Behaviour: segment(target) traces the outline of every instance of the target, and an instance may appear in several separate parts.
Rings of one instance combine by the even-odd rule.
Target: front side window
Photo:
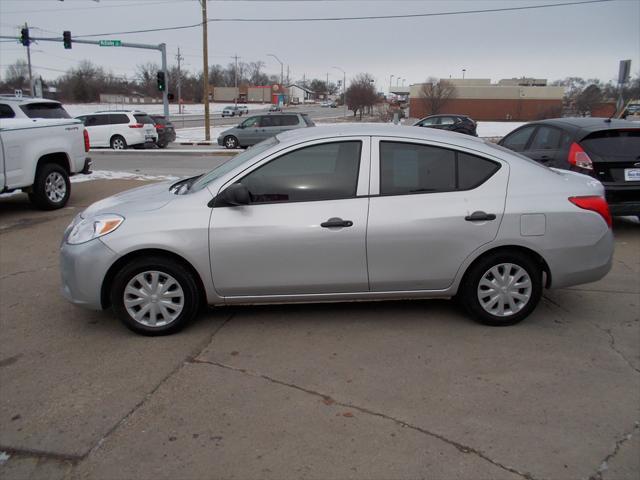
[[[125,114],[111,114],[109,115],[110,119],[110,123],[113,124],[127,124],[129,123],[129,119],[127,115]]]
[[[85,125],[86,127],[101,126],[108,125],[108,115],[89,115],[86,120]]]
[[[433,118],[429,118],[422,120],[419,124],[419,126],[428,126],[435,125],[438,121],[438,117],[431,117]]]
[[[259,121],[260,117],[251,117],[244,121],[241,125],[245,128],[251,127],[258,126]]]
[[[505,147],[515,151],[519,152],[524,150],[532,134],[535,129],[535,126],[529,126],[516,131],[506,136],[500,144]]]
[[[344,141],[310,146],[301,148],[283,155],[245,176],[240,182],[249,190],[251,203],[297,202],[355,198],[360,160],[361,141]]]
[[[13,118],[15,117],[15,114],[12,108],[8,105],[4,104],[0,104],[0,118],[4,119]]]
[[[408,194],[446,192],[460,190],[467,190],[475,188],[490,178],[500,167],[498,163],[472,155],[443,148],[415,144],[383,141],[380,145],[380,195],[404,195]]]

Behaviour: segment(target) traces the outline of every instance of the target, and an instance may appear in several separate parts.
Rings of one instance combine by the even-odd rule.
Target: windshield
[[[223,176],[249,160],[265,151],[271,147],[279,143],[276,137],[270,137],[247,150],[199,178],[192,186],[190,189],[191,192],[199,191],[211,182]]]
[[[29,118],[38,118],[53,119],[70,118],[69,114],[65,110],[60,103],[50,102],[44,102],[40,103],[32,103],[21,105],[19,106]]]

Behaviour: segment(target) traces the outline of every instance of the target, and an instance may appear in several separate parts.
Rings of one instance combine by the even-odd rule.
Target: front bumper
[[[219,144],[217,145],[224,146],[223,141],[224,140],[222,136],[220,136],[217,138],[217,142]]]
[[[71,229],[69,227],[64,235],[63,242],[60,248],[60,266],[63,296],[72,303],[94,310],[102,310],[101,291],[103,282],[108,270],[119,257],[98,238],[82,244],[72,245],[66,243],[66,239]]]

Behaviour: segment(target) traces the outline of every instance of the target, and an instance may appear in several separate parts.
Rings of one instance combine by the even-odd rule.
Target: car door
[[[259,142],[261,137],[261,131],[260,122],[261,116],[254,116],[247,119],[239,125],[239,128],[237,133],[239,141],[242,146],[250,146],[255,144]]]
[[[483,245],[495,239],[504,210],[509,165],[496,159],[483,157],[456,147],[447,148],[420,141],[401,141],[391,138],[374,138],[372,144],[371,195],[367,236],[368,268],[371,291],[442,290],[450,286],[465,259]]]
[[[567,147],[569,138],[561,129],[546,125],[539,125],[536,130],[531,140],[526,147],[521,153],[532,159],[550,167],[556,167],[561,157],[561,151]]]
[[[220,191],[235,183],[242,183],[249,191],[251,200],[248,205],[214,207],[211,215],[210,234],[211,268],[216,292],[225,297],[250,297],[257,296],[362,292],[368,290],[365,240],[368,205],[369,137],[346,137],[339,140],[321,140],[298,145],[273,155],[227,183]]]
[[[274,136],[281,132],[282,126],[282,119],[280,115],[262,115],[260,121],[260,126],[259,131],[257,134],[257,141],[256,143],[263,140]]]

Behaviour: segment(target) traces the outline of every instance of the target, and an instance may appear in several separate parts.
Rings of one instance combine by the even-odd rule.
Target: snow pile
[[[97,180],[118,180],[125,179],[129,180],[152,181],[159,181],[176,180],[181,177],[166,175],[149,175],[118,171],[110,171],[96,170],[87,175],[80,175],[71,177],[70,180],[73,183],[78,183]]]
[[[74,117],[78,115],[90,113],[103,110],[139,110],[149,114],[163,114],[163,103],[151,104],[113,104],[91,103],[89,104],[64,104],[64,108],[70,115]],[[204,104],[187,104],[183,106],[183,115],[204,115]],[[233,105],[233,102],[224,104],[220,103],[210,104],[210,113],[221,113],[223,109],[227,106]],[[265,110],[269,108],[270,104],[241,104],[251,110]],[[173,117],[179,116],[178,111],[178,105],[174,104],[169,104],[169,114]]]

